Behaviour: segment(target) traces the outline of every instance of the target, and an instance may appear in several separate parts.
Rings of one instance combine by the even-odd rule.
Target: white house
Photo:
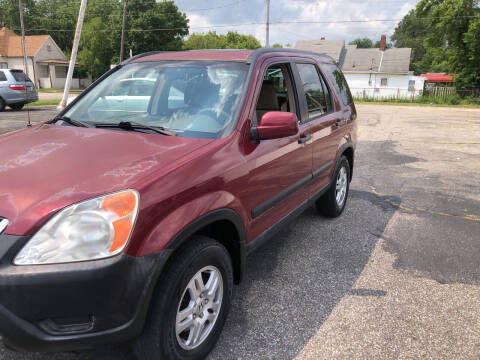
[[[355,45],[345,45],[344,40],[325,40],[297,41],[295,48],[326,54],[332,57],[339,65],[344,73],[352,93],[356,97],[387,98],[407,98],[417,96],[423,93],[425,78],[413,75],[409,68],[411,52],[411,48],[396,48],[386,49],[386,36],[382,35],[379,48],[360,49]]]
[[[26,36],[27,65],[28,75],[38,88],[63,88],[65,84],[69,61],[66,57],[63,52],[49,35],[33,35],[31,36]],[[0,68],[19,69],[24,69],[21,36],[17,35],[12,31],[4,27],[0,29]],[[74,78],[72,81],[72,88],[86,87],[91,83],[91,79],[82,79]]]

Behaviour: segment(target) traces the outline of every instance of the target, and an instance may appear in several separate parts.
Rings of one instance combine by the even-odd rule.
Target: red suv
[[[5,343],[12,348],[30,350],[75,350],[131,340],[138,358],[199,359],[207,355],[219,337],[230,306],[233,284],[240,282],[245,271],[245,256],[270,238],[280,227],[314,203],[321,214],[332,217],[340,216],[346,204],[353,169],[356,138],[356,111],[345,78],[330,57],[293,50],[261,49],[257,50],[169,52],[147,53],[128,60],[105,74],[71,103],[62,113],[47,123],[0,136],[0,333]]]

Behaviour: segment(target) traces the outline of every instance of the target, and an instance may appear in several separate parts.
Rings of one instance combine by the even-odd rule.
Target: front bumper
[[[159,275],[170,253],[164,252],[136,258],[125,254],[107,259],[66,264],[25,266],[13,266],[13,258],[29,238],[6,235],[0,235],[0,333],[5,343],[14,349],[33,351],[62,351],[88,349],[99,345],[125,341],[134,338],[141,333],[153,290]]]

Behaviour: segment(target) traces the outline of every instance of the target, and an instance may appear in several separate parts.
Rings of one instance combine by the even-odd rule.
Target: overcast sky
[[[306,23],[284,24],[275,24],[275,22],[302,21],[329,21],[401,19],[408,11],[414,7],[418,0],[292,0],[271,0],[270,11],[270,43],[290,44],[294,45],[297,40],[318,39],[323,36],[327,39],[342,39],[348,42],[358,37],[369,37],[375,40],[380,39],[381,34],[391,35],[398,21],[347,23],[334,23],[312,24]],[[266,0],[175,0],[180,10],[185,11],[190,19],[190,32],[206,32],[210,30],[215,30],[219,33],[224,33],[230,30],[235,30],[241,33],[254,35],[264,45],[265,37]],[[250,25],[240,25],[238,24],[257,23]],[[218,25],[230,25],[225,27]]]

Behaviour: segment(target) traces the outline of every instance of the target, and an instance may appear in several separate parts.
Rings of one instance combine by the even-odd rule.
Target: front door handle
[[[298,138],[298,143],[300,144],[305,143],[311,139],[312,137],[312,135],[310,134],[306,135],[301,135],[299,139]]]

